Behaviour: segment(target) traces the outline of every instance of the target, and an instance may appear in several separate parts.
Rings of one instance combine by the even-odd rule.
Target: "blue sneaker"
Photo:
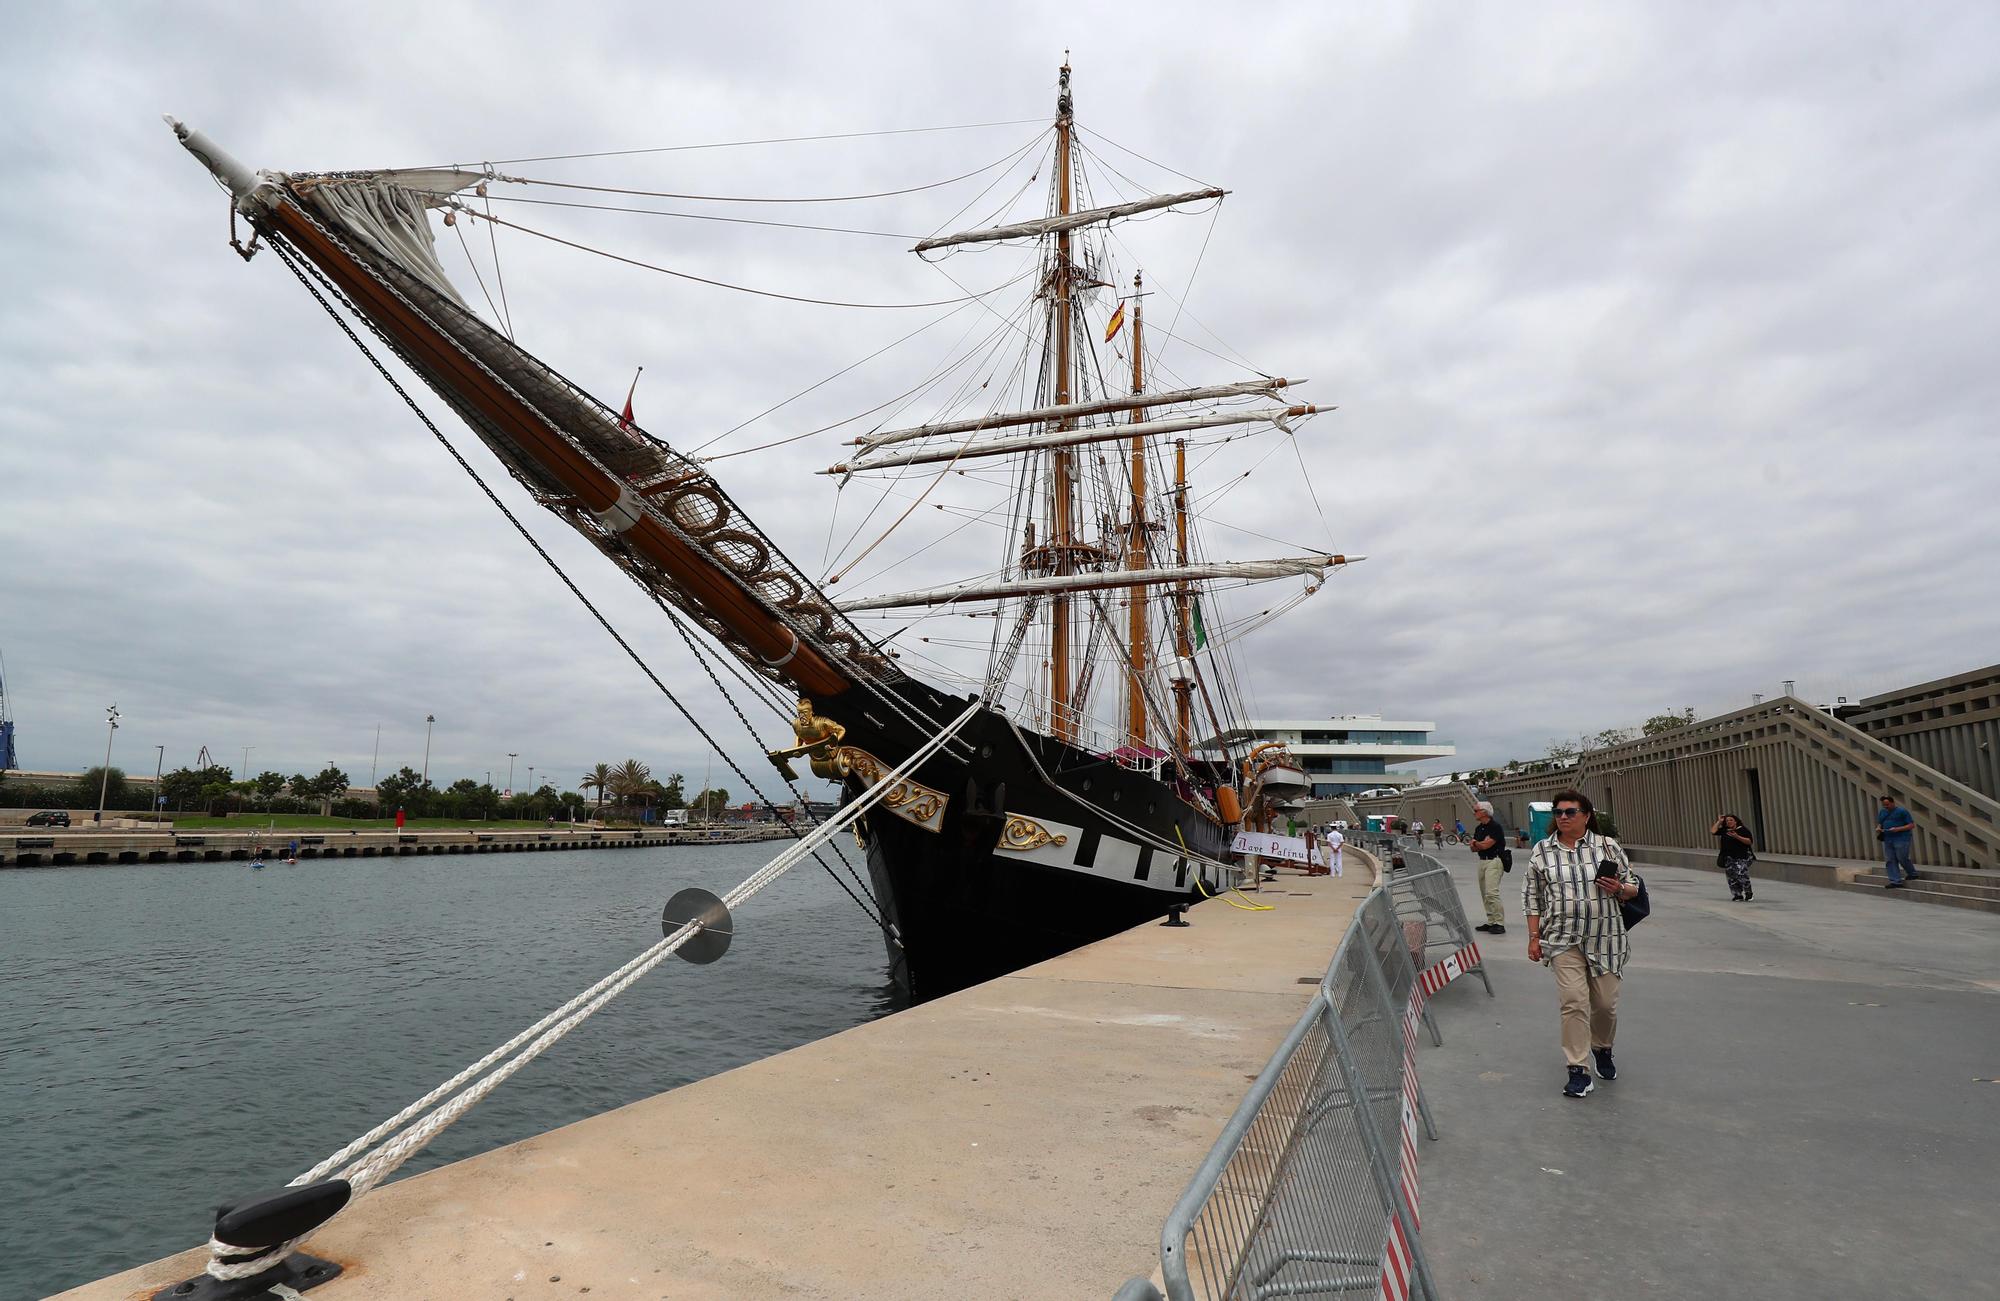
[[[1594,1048],[1592,1051],[1595,1062],[1597,1078],[1608,1081],[1617,1080],[1617,1071],[1610,1048]]]
[[[1569,1066],[1568,1071],[1568,1078],[1562,1095],[1569,1098],[1583,1098],[1593,1090],[1594,1084],[1588,1070],[1581,1066]]]

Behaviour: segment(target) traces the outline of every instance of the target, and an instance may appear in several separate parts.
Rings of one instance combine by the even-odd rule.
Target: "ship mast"
[[[1128,686],[1128,745],[1138,749],[1147,746],[1147,707],[1143,687],[1148,666],[1149,647],[1148,610],[1150,595],[1146,589],[1135,587],[1128,592],[1129,681]],[[1130,442],[1131,518],[1125,566],[1129,572],[1147,568],[1146,476],[1145,435],[1138,430],[1146,418],[1145,408],[1135,408],[1130,419],[1135,431]],[[1132,337],[1132,391],[1135,396],[1144,389],[1142,273],[1134,273]]]
[[[1175,731],[1175,752],[1184,756],[1191,754],[1191,700],[1194,684],[1192,680],[1194,651],[1190,623],[1191,600],[1189,583],[1184,579],[1177,584],[1175,596],[1177,669],[1173,684],[1176,710]],[[1176,564],[1184,568],[1188,563],[1186,439],[1175,439],[1175,482],[1173,495],[1176,536]]]
[[[1057,594],[1050,602],[1050,730],[1058,740],[1074,740],[1076,723],[1071,710],[1070,642],[1071,638],[1071,600],[1067,594]],[[1071,403],[1073,270],[1071,265],[1072,231],[1064,226],[1057,232],[1051,321],[1056,345],[1055,405]],[[1051,507],[1050,574],[1062,575],[1070,573],[1074,546],[1074,452],[1065,446],[1051,450]],[[1073,103],[1070,88],[1070,67],[1066,59],[1061,68],[1056,131],[1057,217],[1068,217],[1071,212]],[[1065,415],[1058,424],[1059,431],[1073,428],[1073,419]]]

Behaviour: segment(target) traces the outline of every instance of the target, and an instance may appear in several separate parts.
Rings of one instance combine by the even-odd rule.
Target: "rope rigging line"
[[[469,243],[466,241],[463,230],[455,223],[451,228],[456,235],[465,257],[491,313],[496,321],[500,321],[502,317],[500,310],[487,287],[476,261],[470,251]]]
[[[677,278],[746,294],[805,304],[868,310],[907,310],[951,306],[971,301],[1007,288],[1025,278],[1025,273],[990,289],[952,299],[921,302],[891,303],[873,303],[817,298],[740,285],[694,274],[614,253],[501,218],[488,216],[487,221],[557,244],[624,264]]]
[[[729,705],[759,751],[768,753],[769,747],[716,674],[710,661],[711,657],[697,642],[687,627],[684,619],[656,593],[652,593],[654,602],[664,612],[720,694]],[[852,898],[898,948],[902,947],[900,939],[881,912],[878,900],[872,908],[851,891],[847,891]],[[744,771],[725,755],[725,761],[777,821],[786,822],[769,799]],[[836,842],[831,848],[862,893],[872,898],[871,891]],[[796,801],[809,808],[807,798],[792,779],[784,777],[780,769],[780,778]],[[834,878],[846,890],[845,884]]]
[[[408,393],[320,291],[319,281],[354,312],[353,304],[314,267],[310,276],[281,242],[271,242],[280,257],[385,380],[507,520],[703,740],[776,815],[775,807],[688,709],[550,555]],[[855,894],[827,862],[816,854],[814,859],[885,935],[901,943],[880,913]],[[776,818],[793,837],[801,835],[788,818]],[[397,347],[370,324],[371,331],[394,351]]]
[[[1205,188],[1221,188],[1149,158],[1095,130],[1078,126],[1074,129],[1080,134],[1087,134],[1108,144],[1133,157]]]
[[[885,407],[894,405],[896,409],[884,418],[884,422],[895,419],[902,411],[908,409],[918,398],[938,385],[954,370],[972,360],[978,354],[989,356],[1000,348],[1000,332],[996,329],[958,359],[948,363],[914,388],[874,409],[879,412]],[[914,467],[900,467],[882,487],[881,493],[842,545],[839,553],[844,558],[893,492],[895,486],[922,472]],[[888,527],[861,553],[843,561],[838,570],[828,569],[822,576],[822,582],[837,582],[874,548],[887,538],[911,511],[905,511],[904,516]],[[923,494],[913,500],[912,511],[957,463],[956,460],[933,479]],[[948,409],[961,398],[971,377],[967,377],[942,409]],[[1020,308],[1021,316],[1031,313],[1033,306],[1032,300]],[[1014,326],[1011,318],[1002,317],[1002,328]]]
[[[918,128],[893,129],[743,140],[537,156],[508,159],[488,160],[484,165],[491,166],[550,161],[565,161],[745,147],[957,131],[1034,124],[1046,121],[1041,117]],[[467,166],[458,162],[437,165],[448,170],[462,170]],[[437,170],[437,167],[398,170]]]
[[[506,334],[510,341],[514,340],[515,334],[511,319],[511,309],[508,301],[504,284],[504,276],[497,247],[497,237],[494,227],[491,200],[488,196],[485,200],[486,216],[488,220],[487,231],[492,254],[496,284],[499,291],[506,324]]]
[[[1034,147],[1042,139],[1043,132],[994,161],[954,177],[917,186],[865,194],[799,197],[767,196],[723,196],[684,192],[655,191],[629,187],[603,186],[497,174],[494,179],[505,183],[638,197],[730,203],[767,204],[814,204],[864,201],[908,195],[946,187],[1007,165]]]
[[[511,195],[488,195],[489,200],[535,206],[656,216],[688,220],[857,235],[902,240],[920,240],[923,236],[906,233],[728,216],[720,214],[682,212],[653,208],[559,200],[536,199]]]
[[[956,360],[946,363],[916,386],[852,416],[818,428],[750,448],[738,449],[699,458],[705,461],[715,461],[777,446],[834,430],[915,398],[987,346],[997,334],[997,330]],[[969,299],[955,308],[800,391],[696,446],[688,454],[693,456],[874,359],[951,318],[971,305]],[[969,327],[953,345],[954,350],[972,332]]]
[[[349,1207],[505,1081],[706,929],[702,921],[689,921],[477,1061],[289,1182],[295,1188],[334,1173],[350,1185]],[[720,900],[731,915],[744,903],[858,819],[941,748],[976,715],[981,706],[976,698],[958,717],[836,814],[734,887]],[[208,1274],[225,1281],[252,1277],[271,1268],[323,1227],[325,1222],[245,1259],[242,1248],[210,1239]],[[450,1099],[405,1130],[420,1113],[450,1095]]]
[[[935,237],[959,222],[965,213],[982,200],[1005,178],[1006,173],[1002,172],[957,210],[928,232],[924,238]],[[996,209],[990,217],[972,224],[976,226],[997,224],[1000,214],[1013,205],[1038,179],[1042,164],[1038,161],[1035,168],[1026,181]],[[1052,129],[1030,142],[1030,146],[1053,133]],[[1049,161],[1053,163],[1053,144],[1051,144]],[[920,253],[921,260],[931,260]]]

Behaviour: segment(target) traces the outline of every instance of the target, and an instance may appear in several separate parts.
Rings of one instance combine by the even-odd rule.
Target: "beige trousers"
[[[1504,925],[1504,914],[1501,901],[1501,891],[1503,879],[1503,863],[1497,858],[1479,860],[1479,881],[1485,909],[1487,923],[1491,925]]]
[[[1616,1031],[1616,1010],[1621,982],[1619,974],[1593,974],[1581,948],[1569,948],[1555,955],[1552,964],[1558,986],[1561,1020],[1561,1039],[1568,1065],[1588,1066],[1590,1048],[1612,1048]]]

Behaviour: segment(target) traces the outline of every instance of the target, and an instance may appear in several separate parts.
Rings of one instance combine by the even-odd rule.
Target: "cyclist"
[[[1464,843],[1466,839],[1466,829],[1461,819],[1455,817],[1455,843]]]
[[[1443,828],[1441,820],[1434,820],[1432,827],[1432,831],[1434,838],[1435,847],[1441,850],[1443,842]]]

